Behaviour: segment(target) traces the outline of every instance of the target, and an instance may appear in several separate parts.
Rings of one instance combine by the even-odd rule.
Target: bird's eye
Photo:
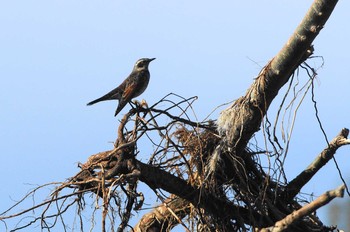
[[[143,67],[144,66],[144,62],[142,61],[138,63],[137,66],[138,67]]]

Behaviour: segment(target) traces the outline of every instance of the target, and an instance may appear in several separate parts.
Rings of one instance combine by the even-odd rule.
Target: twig
[[[303,217],[308,215],[315,211],[321,207],[327,204],[332,200],[337,197],[343,198],[344,194],[345,186],[343,185],[334,190],[328,191],[322,195],[312,202],[304,206],[298,210],[290,214],[281,220],[276,222],[274,226],[262,229],[261,232],[278,232],[286,230],[291,225],[299,220]]]
[[[4,220],[10,218],[16,217],[26,213],[43,206],[49,204],[50,204],[55,201],[62,200],[60,199],[65,199],[72,196],[87,192],[97,189],[98,188],[94,187],[93,188],[81,190],[76,192],[74,192],[70,194],[64,195],[60,197],[55,198],[53,197],[52,199],[45,201],[30,208],[24,210],[15,214],[14,214],[7,216],[2,216],[1,215],[0,220]]]
[[[329,143],[329,146],[323,150],[313,162],[303,171],[294,179],[286,186],[286,190],[282,194],[285,198],[288,201],[292,200],[300,191],[303,186],[310,181],[313,176],[332,158],[339,147],[350,144],[350,140],[347,137],[349,133],[349,129],[345,128]]]

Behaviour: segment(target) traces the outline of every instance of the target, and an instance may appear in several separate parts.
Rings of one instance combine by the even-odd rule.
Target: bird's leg
[[[138,112],[140,112],[140,109],[142,112],[142,109],[147,109],[148,107],[148,106],[147,102],[143,99],[141,102],[137,100],[130,101],[129,103],[132,109]]]
[[[133,100],[135,101],[129,101],[129,104],[131,107],[133,109],[137,108],[138,104],[137,100]]]
[[[135,99],[134,101],[130,101],[129,103],[133,109],[136,108],[138,108],[143,106],[145,101],[143,99],[140,103],[139,101]]]

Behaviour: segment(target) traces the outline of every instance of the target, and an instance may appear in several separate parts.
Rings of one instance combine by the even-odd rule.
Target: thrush
[[[137,97],[143,93],[147,87],[149,82],[150,77],[150,73],[148,69],[149,63],[156,58],[143,58],[138,60],[135,64],[131,73],[119,86],[103,96],[86,104],[88,105],[92,105],[98,102],[109,100],[118,100],[118,106],[115,112],[115,116],[124,108],[126,104],[132,100],[133,98]]]

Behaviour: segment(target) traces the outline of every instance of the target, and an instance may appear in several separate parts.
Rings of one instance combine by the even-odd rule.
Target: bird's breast
[[[135,94],[135,98],[136,97],[142,94],[146,89],[148,85],[150,77],[150,73],[147,71],[143,72],[141,72],[139,76],[138,74],[138,85],[137,90]]]

